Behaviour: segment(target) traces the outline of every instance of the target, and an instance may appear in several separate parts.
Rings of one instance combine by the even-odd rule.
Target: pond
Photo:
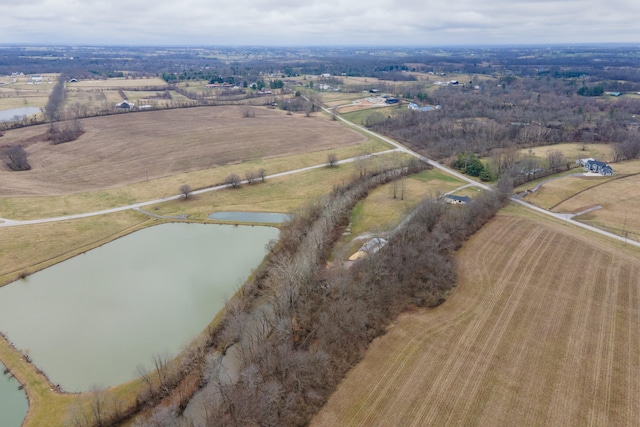
[[[229,212],[218,212],[210,214],[208,217],[215,220],[230,221],[249,223],[282,223],[291,219],[290,214],[279,213],[257,212],[235,212],[231,211]]]
[[[54,384],[60,384],[65,391],[86,391],[94,386],[107,387],[123,383],[136,377],[140,364],[151,368],[153,356],[177,353],[206,327],[225,303],[244,282],[253,269],[260,264],[266,253],[265,245],[271,240],[278,238],[279,230],[272,227],[173,223],[144,229],[0,288],[0,328],[15,345],[30,356],[34,364],[45,372]]]
[[[0,378],[0,424],[4,427],[20,427],[28,411],[28,403],[25,392],[17,388],[21,385],[17,381],[8,374],[3,374]],[[5,367],[0,362],[0,368],[4,373]]]
[[[25,116],[30,116],[38,113],[42,110],[37,107],[22,107],[18,108],[4,110],[0,110],[0,122],[11,121],[18,119],[22,119]]]

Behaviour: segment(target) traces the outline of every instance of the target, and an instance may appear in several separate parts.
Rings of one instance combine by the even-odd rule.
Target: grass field
[[[68,89],[73,90],[74,88],[81,89],[99,89],[104,90],[120,88],[131,88],[155,86],[167,87],[167,83],[161,78],[142,78],[138,79],[116,78],[110,78],[112,79],[90,80],[80,80],[80,81],[68,84]]]
[[[640,417],[640,316],[640,258],[638,252],[560,224],[519,214],[520,208],[511,207],[493,220],[465,245],[458,255],[459,275],[458,285],[447,302],[436,309],[404,313],[384,336],[374,341],[362,361],[349,374],[312,422],[311,426],[455,426],[546,425],[569,426],[600,425],[633,426]]]
[[[557,212],[567,212],[578,213],[598,204],[602,208],[580,216],[575,219],[620,235],[627,231],[627,237],[640,241],[640,202],[640,175],[633,175],[627,177],[609,181],[605,184],[590,189],[574,196],[557,205],[553,210]]]
[[[640,179],[637,174],[640,173],[640,159],[612,164],[616,175],[612,177],[588,176],[567,176],[547,182],[536,192],[526,196],[524,200],[533,204],[555,212],[576,214],[596,206],[602,206],[602,208],[574,218],[581,221],[622,236],[625,231],[628,237],[634,240],[640,240],[640,219],[637,214],[640,210]],[[520,190],[533,187],[535,182],[520,186]],[[572,173],[581,172],[581,169],[575,169]]]
[[[524,200],[542,208],[549,209],[555,206],[579,192],[595,186],[602,185],[603,183],[611,181],[614,177],[586,176],[566,176],[546,182],[538,191],[525,196]],[[535,183],[532,182],[520,187],[532,189]],[[582,169],[575,169],[570,173],[583,173]],[[550,178],[548,177],[542,180],[542,182]]]
[[[355,106],[355,111],[345,112],[341,114],[348,120],[360,125],[364,125],[366,118],[373,113],[377,113],[385,115],[385,116],[389,115],[394,116],[407,107],[400,106],[384,107],[364,108]],[[346,111],[352,107],[348,107],[340,111]]]
[[[612,159],[612,146],[608,144],[593,144],[571,143],[564,143],[560,144],[555,144],[544,146],[531,147],[533,157],[546,161],[547,157],[547,152],[550,150],[558,150],[562,152],[567,160],[573,162],[578,159],[583,158],[593,158],[600,161],[610,162]],[[529,149],[523,149],[518,151],[521,156],[527,156],[529,153]]]
[[[296,115],[289,116],[278,110],[256,109],[256,117],[244,119],[241,107],[201,107],[195,108],[123,114],[81,120],[86,131],[78,140],[55,146],[43,141],[26,144],[32,170],[23,172],[12,172],[3,167],[0,171],[0,179],[3,183],[0,196],[58,195],[118,187],[152,179],[175,175],[180,173],[210,168],[250,159],[266,159],[341,148],[366,142],[367,138],[320,115],[312,118]],[[2,144],[13,144],[45,133],[46,125],[7,131],[2,140]]]
[[[31,273],[116,238],[152,222],[151,217],[132,211],[118,213],[90,218],[46,224],[28,225],[17,227],[0,228],[0,287],[16,279],[21,272]]]

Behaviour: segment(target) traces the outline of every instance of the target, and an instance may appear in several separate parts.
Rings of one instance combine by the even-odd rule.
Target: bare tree
[[[241,181],[241,177],[236,174],[232,173],[225,178],[225,184],[229,185],[233,188],[235,188],[239,186]]]
[[[245,176],[247,183],[251,185],[252,184],[259,178],[256,172],[251,171],[247,171],[245,174]]]
[[[11,170],[16,171],[23,171],[30,170],[31,168],[27,160],[27,154],[23,147],[19,145],[13,145],[8,148],[7,152],[7,156],[8,160],[6,164]]]
[[[266,170],[263,168],[259,168],[257,172],[259,178],[264,184],[266,176]]]
[[[564,154],[560,150],[552,149],[547,151],[546,155],[549,168],[553,171],[559,170],[563,165],[567,163]]]
[[[180,192],[184,198],[185,200],[190,198],[192,194],[192,189],[188,184],[184,184],[179,188]]]
[[[329,167],[334,167],[336,166],[338,162],[338,158],[336,154],[334,153],[329,153],[327,157],[327,162]]]

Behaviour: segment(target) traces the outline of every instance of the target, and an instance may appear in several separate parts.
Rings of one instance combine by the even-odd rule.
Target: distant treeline
[[[619,143],[639,140],[637,116],[640,111],[640,99],[628,98],[607,99],[576,95],[582,90],[576,81],[551,80],[531,78],[476,80],[464,86],[443,87],[425,97],[425,101],[439,105],[441,109],[426,112],[405,110],[394,116],[373,113],[367,118],[366,125],[377,131],[398,139],[437,159],[448,158],[459,152],[468,152],[487,157],[493,150],[512,147],[523,148],[569,141],[588,143],[594,142]],[[417,85],[415,90],[404,90],[418,103],[420,93]]]

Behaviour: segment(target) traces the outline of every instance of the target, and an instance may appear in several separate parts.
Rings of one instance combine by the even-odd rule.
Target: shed
[[[454,196],[456,195],[446,194],[444,198],[445,202],[452,204],[466,204],[470,202],[471,198],[467,196]]]

